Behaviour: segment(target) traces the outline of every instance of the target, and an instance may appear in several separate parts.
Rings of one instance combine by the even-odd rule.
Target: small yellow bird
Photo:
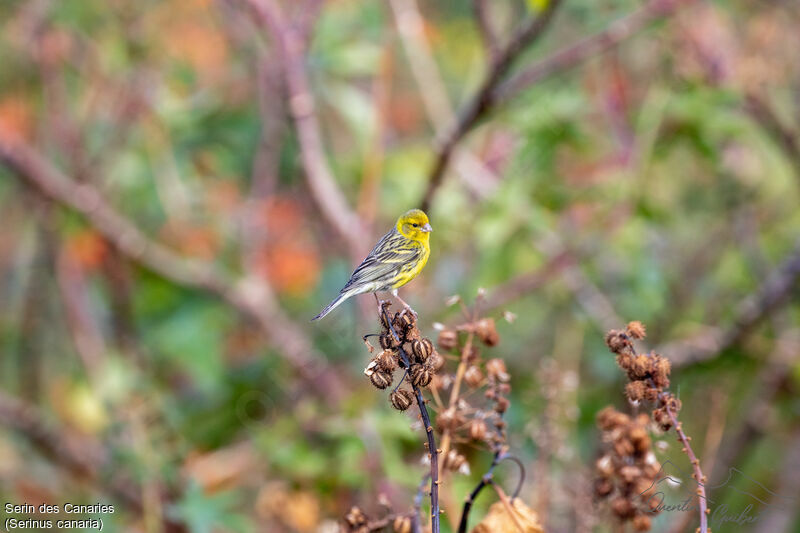
[[[397,289],[415,278],[425,266],[430,254],[429,236],[432,229],[426,214],[418,209],[412,209],[404,214],[398,219],[394,228],[380,239],[373,249],[352,274],[349,280],[340,291],[339,295],[312,320],[319,320],[351,296],[371,292],[390,291],[406,308],[410,307],[397,295]]]

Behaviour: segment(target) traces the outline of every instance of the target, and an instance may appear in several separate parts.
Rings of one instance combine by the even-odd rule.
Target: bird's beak
[[[432,232],[432,228],[430,224],[428,222],[421,227],[421,231],[425,232],[427,233]]]

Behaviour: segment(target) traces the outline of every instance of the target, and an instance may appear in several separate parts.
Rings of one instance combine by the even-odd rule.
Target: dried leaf
[[[472,531],[472,533],[543,533],[544,531],[539,522],[537,514],[518,498],[513,500],[512,505],[514,512],[514,517],[512,518],[503,502],[499,501],[492,504],[487,514],[483,519]]]

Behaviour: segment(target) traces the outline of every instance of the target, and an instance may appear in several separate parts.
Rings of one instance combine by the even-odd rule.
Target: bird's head
[[[412,209],[401,216],[397,221],[396,228],[401,234],[410,239],[421,242],[428,242],[429,235],[432,230],[427,216],[422,210],[416,209]]]

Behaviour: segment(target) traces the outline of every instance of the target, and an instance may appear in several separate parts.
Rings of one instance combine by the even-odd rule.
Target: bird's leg
[[[401,303],[404,308],[404,312],[409,312],[415,316],[416,317],[417,317],[417,313],[412,309],[410,305],[405,302],[399,295],[397,289],[392,289],[391,293],[395,298],[397,300]]]

